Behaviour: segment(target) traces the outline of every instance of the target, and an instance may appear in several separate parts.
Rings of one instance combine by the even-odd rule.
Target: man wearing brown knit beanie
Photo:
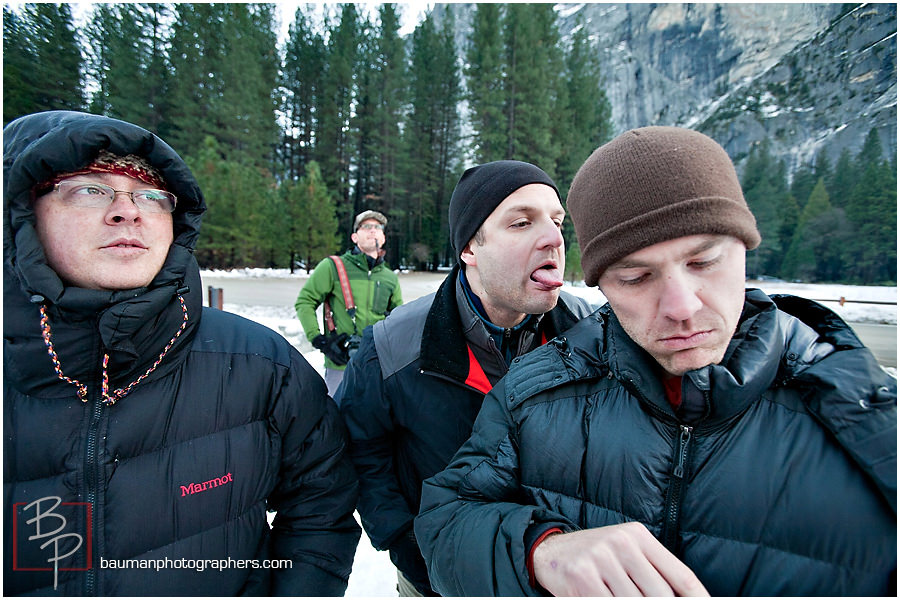
[[[698,132],[672,127],[650,127],[627,132],[596,150],[581,167],[570,188],[568,203],[580,245],[586,284],[599,286],[609,302],[545,347],[522,358],[488,396],[469,439],[445,470],[425,482],[415,530],[435,589],[443,595],[717,595],[896,595],[896,384],[838,315],[811,301],[744,288],[745,253],[761,242],[729,156],[715,141]]]

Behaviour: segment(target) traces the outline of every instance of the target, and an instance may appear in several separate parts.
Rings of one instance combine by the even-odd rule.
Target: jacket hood
[[[165,265],[149,287],[153,288],[183,280],[195,246],[203,213],[206,207],[199,185],[184,161],[172,148],[157,136],[138,126],[109,117],[70,111],[51,111],[20,117],[4,128],[3,192],[4,196],[4,267],[13,271],[28,295],[39,295],[53,303],[59,303],[67,291],[65,285],[47,263],[44,252],[34,229],[32,188],[59,173],[76,170],[92,162],[102,149],[117,155],[133,154],[143,158],[160,171],[169,190],[177,196],[179,202],[173,215],[174,241]],[[98,293],[107,296],[105,303],[112,303],[134,292],[96,292],[74,288],[68,295],[79,304],[84,304],[86,294],[94,297]]]

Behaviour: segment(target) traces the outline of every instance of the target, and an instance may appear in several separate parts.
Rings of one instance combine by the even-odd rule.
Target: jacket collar
[[[469,305],[459,279],[460,266],[456,264],[436,292],[428,313],[423,330],[420,352],[421,367],[461,382],[466,380],[469,368],[468,352],[470,347],[489,377],[495,380],[507,371],[505,363],[500,365],[500,359],[490,342],[490,336],[482,320]],[[579,319],[561,297],[555,308],[549,312],[535,317],[534,335],[540,335],[540,329],[544,330],[547,340],[574,325]]]
[[[759,290],[747,290],[742,315],[722,362],[687,372],[682,378],[682,395],[702,395],[706,407],[702,420],[711,426],[729,419],[746,409],[749,403],[759,398],[767,389],[784,383],[834,350],[834,345],[824,342],[813,328],[799,319],[781,311],[775,302]],[[632,393],[659,412],[665,413],[674,419],[674,413],[666,400],[661,381],[661,372],[656,362],[625,333],[614,313],[607,304],[603,309],[606,319],[606,357],[611,371]],[[846,337],[848,326],[827,310],[836,319],[820,320],[822,314],[812,315],[812,321],[836,332],[838,338]],[[801,299],[801,305],[814,304]]]
[[[461,382],[466,380],[468,369],[468,352],[466,342],[467,332],[464,328],[457,306],[457,275],[460,266],[456,265],[438,288],[428,313],[423,330],[420,353],[421,362],[423,369],[435,372]]]
[[[374,259],[368,255],[363,253],[358,246],[355,246],[344,255],[354,261],[362,269],[371,271],[380,265],[384,263],[385,252],[381,250],[378,257]]]

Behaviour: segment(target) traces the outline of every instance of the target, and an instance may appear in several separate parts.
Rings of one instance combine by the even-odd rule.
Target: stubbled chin
[[[689,371],[699,369],[709,365],[720,363],[724,355],[724,350],[714,350],[706,348],[692,348],[694,349],[682,350],[662,356],[654,356],[664,370],[673,375],[680,376]]]

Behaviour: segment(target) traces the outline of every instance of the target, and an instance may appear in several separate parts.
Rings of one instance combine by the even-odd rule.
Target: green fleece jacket
[[[364,328],[383,319],[393,309],[402,304],[401,291],[397,275],[380,259],[370,270],[366,255],[354,250],[342,254],[340,258],[344,264],[357,310],[354,323],[347,311],[335,265],[330,259],[323,259],[315,268],[298,296],[295,307],[306,337],[311,341],[324,332],[325,326],[320,330],[316,314],[317,309],[326,299],[331,304],[336,332],[362,335]],[[345,366],[336,365],[326,357],[325,366],[331,369],[343,370]]]

